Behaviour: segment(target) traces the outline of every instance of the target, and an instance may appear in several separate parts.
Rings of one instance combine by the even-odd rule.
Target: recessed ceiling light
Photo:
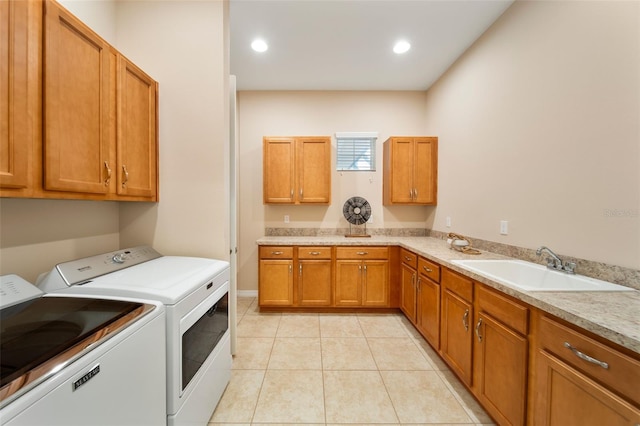
[[[395,44],[393,49],[394,53],[398,54],[402,54],[407,52],[411,47],[410,43],[404,40],[400,40],[402,41],[399,41]]]
[[[257,52],[264,52],[268,50],[268,46],[266,42],[264,40],[260,39],[255,39],[251,44],[252,49]]]

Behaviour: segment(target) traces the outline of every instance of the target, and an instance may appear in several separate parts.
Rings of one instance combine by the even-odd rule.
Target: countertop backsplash
[[[640,270],[577,258],[559,253],[558,255],[564,260],[576,263],[576,270],[578,274],[606,281],[640,290]],[[545,265],[545,259],[536,255],[536,250],[479,239],[467,236],[471,242],[474,248],[481,250],[535,263]],[[349,234],[349,228],[265,228],[265,236],[298,236],[302,237],[323,236],[337,236]],[[417,237],[424,236],[443,240],[447,240],[447,233],[421,228],[368,228],[367,233],[372,236],[409,237]],[[354,233],[359,233],[363,232],[362,228],[358,228]]]

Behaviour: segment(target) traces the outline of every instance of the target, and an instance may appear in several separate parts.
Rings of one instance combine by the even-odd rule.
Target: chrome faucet
[[[552,250],[545,246],[540,246],[536,251],[536,255],[541,256],[544,251],[545,251],[551,256],[547,258],[547,268],[563,272],[570,274],[575,274],[575,270],[576,264],[573,262],[565,262],[555,254]]]

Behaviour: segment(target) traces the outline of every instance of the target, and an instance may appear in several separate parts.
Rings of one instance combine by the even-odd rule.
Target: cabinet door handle
[[[291,188],[290,194],[290,198],[294,199],[293,198],[294,194],[294,190],[292,189]]]
[[[303,196],[303,191],[302,187],[299,191],[300,198],[304,197]]]
[[[480,318],[477,323],[475,329],[475,333],[477,337],[479,342],[482,342],[483,338],[481,334],[480,333],[480,329],[482,322],[482,318]]]
[[[412,285],[415,289],[416,285],[416,275],[414,272],[412,275]]]
[[[418,192],[417,189],[414,188],[414,200],[417,200],[418,196]]]
[[[469,324],[468,320],[469,314],[469,309],[466,309],[462,319],[462,322],[466,332],[467,331],[469,330]]]
[[[108,186],[110,182],[112,174],[112,171],[110,167],[109,166],[107,161],[105,161],[104,164],[105,167],[107,172],[107,176],[104,182],[105,186]]]
[[[418,277],[417,282],[417,292],[420,293],[421,291],[421,287],[420,285],[421,281],[421,277]],[[417,304],[417,301],[416,302]]]
[[[366,255],[369,253],[365,251],[361,251],[359,252],[355,253],[358,255]]]
[[[423,269],[428,273],[434,272],[431,270],[433,269],[428,268],[425,266],[423,266]]]
[[[124,165],[122,166],[124,175],[124,179],[122,183],[122,187],[125,187],[129,179],[129,175],[128,171],[126,167],[126,165]]]
[[[275,255],[281,255],[284,253],[281,251],[274,251],[270,254]]]
[[[316,251],[313,251],[309,252],[309,256],[310,255],[316,256],[321,254],[320,252]]]
[[[301,278],[302,274],[302,264],[299,264],[299,275]]]
[[[590,363],[595,364],[605,369],[609,369],[609,364],[592,357],[580,351],[569,343],[564,341],[564,346],[570,350],[578,357]]]
[[[367,267],[365,264],[363,268],[364,270],[365,275],[367,272]]]
[[[292,271],[292,264],[289,264],[289,272],[291,275]]]

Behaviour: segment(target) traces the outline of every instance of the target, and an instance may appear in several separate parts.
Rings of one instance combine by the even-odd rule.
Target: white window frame
[[[336,167],[337,171],[376,171],[377,144],[378,132],[335,132],[336,144]],[[359,154],[355,152],[357,142],[369,145],[368,155],[365,153]],[[361,168],[357,166],[363,154],[367,158],[368,168]],[[348,154],[343,147],[341,147],[341,142],[350,146],[353,152],[350,158]],[[349,168],[346,168],[342,165],[346,162],[350,162]]]

